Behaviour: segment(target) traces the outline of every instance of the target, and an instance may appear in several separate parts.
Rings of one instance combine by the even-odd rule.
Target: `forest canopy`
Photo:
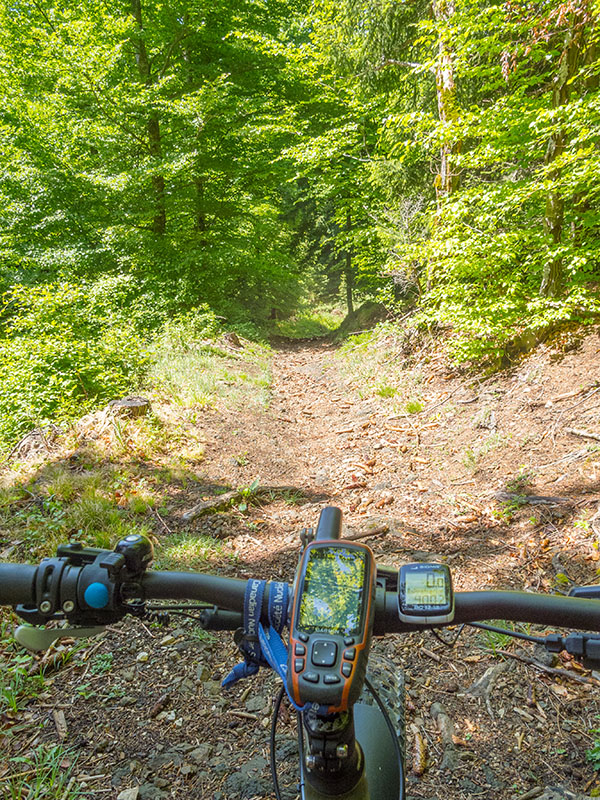
[[[1,322],[0,442],[4,447],[32,426],[71,417],[109,398],[142,385],[155,342],[166,325],[195,314],[213,330],[218,320],[252,339],[267,336],[275,321],[320,303],[353,305],[373,298],[410,317],[410,324],[445,331],[451,357],[464,363],[500,359],[525,333],[534,336],[556,324],[596,319],[600,251],[599,171],[600,113],[597,1],[389,0],[182,2],[0,0],[0,248]]]

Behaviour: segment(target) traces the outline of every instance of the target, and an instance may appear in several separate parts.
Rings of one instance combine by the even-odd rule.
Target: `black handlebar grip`
[[[6,563],[0,563],[0,605],[15,605],[19,604],[30,605],[35,603],[35,578],[38,567],[38,565]]]
[[[555,627],[576,628],[580,630],[600,631],[600,600],[512,591],[473,591],[455,593],[455,613],[453,622],[435,627],[490,620],[500,620],[539,624]],[[377,634],[422,630],[425,626],[400,621],[398,617],[397,592],[386,592],[379,605],[380,611],[380,621],[376,620]]]
[[[334,506],[327,506],[321,512],[316,530],[315,541],[328,540],[336,540],[341,538],[342,513],[340,509]]]

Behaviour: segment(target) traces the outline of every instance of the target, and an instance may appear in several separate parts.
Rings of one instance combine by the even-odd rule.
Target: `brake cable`
[[[277,771],[275,744],[276,729],[279,712],[285,692],[285,686],[281,686],[275,702],[271,724],[270,737],[270,764],[271,774],[273,782],[276,800],[281,800]]]
[[[432,633],[436,639],[441,642],[445,646],[451,648],[455,646],[458,640],[461,635],[464,628],[465,624],[461,624],[457,632],[454,637],[451,641],[446,639],[435,629],[430,629],[430,633]]]
[[[511,637],[526,640],[537,644],[546,645],[546,637],[534,636],[521,632],[482,623],[473,622],[471,623],[465,623],[472,627],[477,628],[504,635],[507,635]]]

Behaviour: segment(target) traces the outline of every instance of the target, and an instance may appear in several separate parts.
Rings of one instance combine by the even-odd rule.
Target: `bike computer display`
[[[400,621],[423,625],[427,625],[451,622],[454,617],[454,598],[450,570],[446,565],[434,563],[415,563],[402,566],[399,571],[398,580],[398,608]]]
[[[288,689],[297,704],[314,703],[328,707],[331,713],[345,710],[358,699],[365,677],[374,614],[375,562],[370,548],[362,544],[340,541],[317,541],[307,546],[300,562],[296,584],[296,592],[291,616],[287,679]]]

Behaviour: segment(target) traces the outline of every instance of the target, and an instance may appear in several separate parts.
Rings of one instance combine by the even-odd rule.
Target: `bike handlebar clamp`
[[[58,547],[56,558],[44,558],[37,569],[34,584],[34,603],[30,605],[18,604],[15,609],[20,617],[33,624],[45,624],[48,620],[67,618],[71,623],[89,625],[104,625],[120,620],[128,611],[128,605],[122,601],[125,594],[143,599],[142,580],[145,571],[153,556],[152,543],[143,536],[134,533],[120,541],[114,551],[83,547],[80,542]]]

